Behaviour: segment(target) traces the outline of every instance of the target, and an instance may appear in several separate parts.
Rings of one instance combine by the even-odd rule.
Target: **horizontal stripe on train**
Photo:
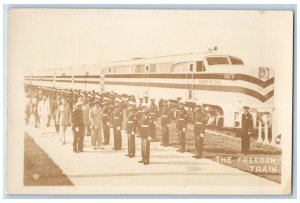
[[[207,73],[203,74],[199,73],[193,74],[190,73],[186,74],[179,74],[175,73],[171,74],[168,73],[164,74],[158,73],[150,74],[152,73],[148,74],[107,74],[106,73],[105,78],[146,78],[144,79],[150,78],[154,78],[175,79],[215,79],[236,80],[241,80],[249,82],[260,86],[264,88],[274,83],[274,77],[264,81],[252,76],[243,74],[230,74],[232,73],[224,74]],[[99,78],[100,80],[100,75],[75,75],[74,78]],[[34,78],[47,78],[52,77],[54,76],[31,76]],[[72,76],[56,76],[56,78],[72,78]],[[25,79],[30,79],[30,76],[26,76]],[[229,78],[233,76],[236,78]]]
[[[260,94],[260,93],[248,88],[241,87],[235,86],[230,86],[210,85],[192,85],[186,84],[157,83],[149,83],[145,85],[147,83],[127,82],[105,82],[105,85],[112,85],[133,86],[145,86],[150,87],[165,88],[186,89],[200,90],[211,91],[233,92],[238,93],[245,94],[253,97],[263,102],[264,102],[271,98],[274,94],[274,90],[271,91],[265,95]]]
[[[113,85],[132,86],[153,87],[161,88],[165,88],[186,89],[200,90],[209,91],[231,92],[239,93],[254,97],[262,102],[264,102],[271,98],[274,94],[274,90],[271,90],[271,91],[264,95],[263,95],[256,91],[248,88],[236,86],[232,86],[212,85],[201,85],[197,84],[193,85],[189,84],[159,83],[154,83],[132,82],[127,82],[107,81],[103,84],[108,85]],[[93,81],[74,81],[74,83],[93,84],[100,84],[99,82]],[[66,82],[70,83],[71,81],[67,80],[63,80],[60,82]],[[49,81],[47,80],[40,80],[43,81]]]

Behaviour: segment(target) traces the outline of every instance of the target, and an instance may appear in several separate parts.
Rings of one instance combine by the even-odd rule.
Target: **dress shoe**
[[[142,160],[138,161],[138,163],[145,163],[143,162],[145,161]]]
[[[150,163],[148,162],[144,162],[144,165],[148,165]]]

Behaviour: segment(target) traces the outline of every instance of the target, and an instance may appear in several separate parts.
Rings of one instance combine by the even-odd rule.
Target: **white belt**
[[[142,125],[142,127],[149,127],[149,125]]]
[[[169,117],[166,115],[162,115],[162,117]]]
[[[108,114],[103,114],[103,116],[108,116]]]
[[[178,119],[181,120],[185,120],[183,119]]]
[[[201,122],[194,122],[197,124],[204,124]]]
[[[113,117],[117,119],[120,117]]]
[[[149,114],[154,115],[156,113],[151,113]]]
[[[133,121],[128,121],[128,123],[133,123]]]

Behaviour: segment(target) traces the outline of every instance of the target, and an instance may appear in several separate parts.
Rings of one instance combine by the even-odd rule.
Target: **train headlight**
[[[260,67],[259,70],[259,78],[263,80],[269,79],[269,68],[264,67]]]

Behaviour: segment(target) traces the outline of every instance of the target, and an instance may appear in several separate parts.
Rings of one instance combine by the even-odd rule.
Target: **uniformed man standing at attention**
[[[141,119],[141,150],[142,160],[139,161],[139,163],[144,163],[144,165],[145,165],[149,164],[150,152],[150,142],[149,140],[150,136],[150,132],[149,127],[150,119],[149,108],[147,104],[143,104],[143,111]]]
[[[156,141],[156,125],[158,114],[158,108],[156,104],[155,105],[155,100],[153,97],[151,100],[150,108],[149,106],[150,118],[150,133],[151,139],[152,141]]]
[[[178,140],[177,138],[178,147],[177,145],[178,149],[180,148],[180,138],[178,126],[179,113],[180,109],[179,107],[182,97],[178,96],[180,97],[177,97],[177,104],[173,110],[172,108],[172,110],[174,114],[173,115],[175,116],[173,116],[175,119],[176,124],[177,136]],[[180,151],[180,150],[176,150],[179,151]]]
[[[104,139],[104,143],[102,144],[107,145],[110,143],[110,125],[111,111],[109,98],[105,97],[102,99],[104,100],[103,105],[103,127]]]
[[[192,157],[198,159],[202,158],[203,154],[204,144],[204,139],[205,129],[207,121],[207,115],[203,108],[203,104],[200,104],[196,106],[196,107],[194,115],[194,129],[195,147],[195,155]]]
[[[249,107],[247,106],[243,106],[244,112],[242,116],[241,136],[241,144],[242,152],[243,154],[247,154],[249,153],[250,143],[250,138],[252,133],[253,125],[253,118],[251,114],[249,112]]]
[[[83,114],[81,109],[83,104],[83,103],[79,101],[74,106],[74,110],[72,113],[72,128],[74,137],[73,144],[73,151],[76,152],[83,152],[83,135],[84,137],[83,128],[84,127],[83,120]]]
[[[123,110],[120,105],[121,101],[119,98],[116,98],[115,101],[115,107],[113,112],[112,115],[113,132],[114,134],[114,147],[113,149],[117,150],[121,150],[122,146],[122,142],[121,131],[123,119]]]
[[[128,140],[128,154],[125,156],[129,156],[131,158],[135,156],[135,137],[137,125],[137,118],[136,113],[137,115],[136,103],[133,101],[129,101],[129,106],[126,113],[127,117],[127,124],[126,129]]]
[[[188,116],[187,112],[184,108],[184,104],[185,103],[181,102],[179,104],[179,109],[177,117],[179,118],[177,118],[178,122],[177,120],[178,139],[179,143],[177,152],[178,151],[182,152],[181,153],[185,152],[185,137],[187,126]]]
[[[143,112],[143,99],[141,96],[139,99],[139,103],[137,111],[137,118],[138,122],[137,124],[137,128],[139,135],[138,137],[140,137],[141,125],[141,119]]]
[[[162,140],[162,145],[166,147],[169,145],[169,129],[172,116],[172,113],[170,107],[168,105],[168,101],[166,100],[164,100],[163,103],[161,110],[161,118],[162,132],[162,136],[163,142]]]

